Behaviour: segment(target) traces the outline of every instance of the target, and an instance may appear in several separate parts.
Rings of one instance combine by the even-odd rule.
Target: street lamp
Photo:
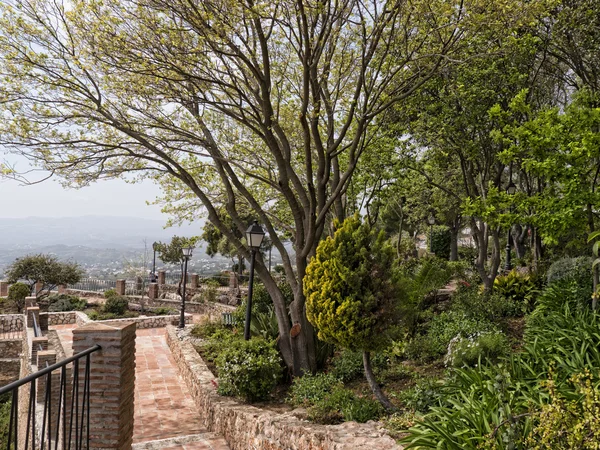
[[[184,260],[183,280],[182,295],[182,301],[180,319],[179,324],[179,328],[182,329],[185,327],[185,299],[186,295],[187,273],[187,269],[188,261],[191,257],[193,248],[194,247],[190,246],[182,248],[182,253]]]
[[[512,270],[511,255],[511,247],[512,235],[511,233],[512,225],[513,224],[509,225],[507,235],[506,254],[505,271],[508,272]],[[507,194],[512,197],[516,192],[516,186],[513,182],[511,177],[509,183],[506,189]],[[513,210],[512,200],[511,198],[510,210],[511,214]]]
[[[246,230],[246,239],[251,251],[250,273],[249,278],[248,294],[247,303],[245,324],[244,333],[244,340],[250,340],[250,330],[251,312],[253,288],[254,268],[256,252],[259,248],[265,236],[265,233],[256,220],[255,220],[251,226]]]
[[[155,241],[152,245],[153,251],[153,258],[152,277],[152,282],[156,282],[156,254],[158,247],[158,243],[156,242]]]
[[[433,253],[433,245],[432,234],[433,226],[435,223],[435,216],[431,213],[428,218],[428,223],[430,226],[430,232],[429,236],[430,244],[430,252]]]

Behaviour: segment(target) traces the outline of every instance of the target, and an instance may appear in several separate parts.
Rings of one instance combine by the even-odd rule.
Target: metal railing
[[[107,290],[114,289],[116,288],[116,281],[112,280],[103,280],[91,278],[85,278],[76,283],[68,285],[69,289],[98,292],[103,292]]]
[[[90,399],[90,355],[102,348],[98,344],[90,348],[10,384],[0,388],[0,396],[11,392],[11,401],[8,437],[6,444],[6,450],[17,449],[48,450],[61,448],[65,450],[74,448],[78,450],[89,447]],[[25,435],[19,436],[19,416],[24,415],[19,410],[19,388],[30,384]],[[37,410],[37,384],[45,381],[43,404],[39,405],[42,412],[41,427],[36,428]],[[52,395],[53,372],[60,370],[59,388],[54,399]],[[83,380],[80,379],[80,361],[85,357],[85,366],[83,370]],[[67,373],[67,366],[73,362],[73,371],[72,380]],[[19,441],[19,437],[24,437],[24,443]],[[83,392],[80,398],[80,384]],[[72,381],[72,389],[67,385]],[[57,405],[52,404],[55,400]]]

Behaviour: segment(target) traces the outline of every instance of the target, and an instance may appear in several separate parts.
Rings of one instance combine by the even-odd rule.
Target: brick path
[[[166,343],[165,328],[145,329],[136,331],[136,379],[134,405],[134,423],[133,442],[137,448],[144,448],[141,444],[166,439],[160,446],[152,445],[152,447],[172,450],[229,450],[228,445],[223,438],[207,432],[201,426],[192,397],[187,391],[187,387],[179,375],[169,349]],[[61,325],[49,327],[56,330],[67,354],[72,354],[72,330],[76,325]],[[180,443],[170,442],[170,438],[174,438],[192,435],[197,435],[192,442]]]

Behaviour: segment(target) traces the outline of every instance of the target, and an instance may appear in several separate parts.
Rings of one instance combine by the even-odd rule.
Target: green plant
[[[354,421],[363,423],[369,420],[377,420],[383,412],[381,405],[372,399],[367,397],[360,397],[340,385],[332,388],[331,392],[316,401],[307,409],[307,416],[311,421],[324,424],[334,424],[343,421]]]
[[[94,321],[99,320],[99,315],[100,315],[98,311],[94,310],[87,312],[87,315],[89,319]]]
[[[404,406],[414,411],[422,413],[427,413],[431,407],[439,405],[444,395],[444,384],[438,379],[430,377],[427,377],[418,379],[414,386],[401,392],[400,399]]]
[[[570,258],[568,257],[559,259],[550,265],[547,272],[547,280],[548,284],[551,284],[561,280],[570,280],[583,285],[592,284],[592,270],[593,258],[585,256]]]
[[[104,298],[107,299],[118,296],[118,295],[115,289],[109,289],[105,291],[104,292]]]
[[[294,378],[286,401],[293,406],[310,406],[320,401],[335,388],[342,387],[341,381],[331,373],[318,373],[314,375],[308,374],[301,377]]]
[[[431,233],[428,237],[429,242],[429,247],[435,255],[439,258],[447,260],[450,256],[451,237],[451,233],[449,228],[445,226],[434,226]]]
[[[523,312],[532,310],[535,299],[539,293],[539,287],[535,276],[527,274],[520,274],[517,270],[513,270],[506,274],[497,276],[494,282],[494,292],[520,305],[521,303]]]
[[[208,285],[202,287],[200,294],[203,302],[216,302],[217,298],[217,287],[213,284],[206,284]]]
[[[128,309],[128,299],[124,297],[118,296],[114,296],[107,299],[106,300],[101,310],[105,313],[110,313],[119,316],[123,315]]]
[[[161,315],[172,315],[177,313],[177,310],[172,308],[166,307],[157,307],[152,310],[153,314],[160,316]]]
[[[224,329],[224,325],[220,322],[213,322],[208,320],[201,323],[194,325],[191,330],[191,335],[200,338],[204,338],[204,339],[212,337],[217,331]]]
[[[10,393],[7,393],[0,396],[0,448],[8,448],[8,440],[10,420],[11,406],[12,402]],[[11,444],[10,448],[13,449],[14,445]]]
[[[53,312],[69,311],[84,310],[87,304],[86,299],[81,299],[76,296],[65,294],[54,294],[56,295],[51,295],[47,298],[48,302],[48,311]]]
[[[447,366],[458,367],[471,367],[483,361],[487,360],[495,362],[502,356],[506,355],[510,348],[507,337],[501,332],[481,332],[466,337],[458,336],[451,341],[444,361]]]
[[[483,320],[496,323],[500,322],[504,318],[522,316],[525,311],[525,304],[517,301],[511,297],[506,297],[496,292],[485,294],[479,292],[477,286],[474,285],[470,286],[460,286],[452,297],[451,310],[453,312],[475,320]]]
[[[203,344],[202,347],[202,354],[205,359],[210,362],[214,362],[224,350],[233,345],[235,341],[242,340],[242,335],[237,330],[224,327],[217,327],[211,333]]]
[[[241,340],[232,341],[230,345],[222,350],[216,360],[219,378],[219,394],[239,397],[249,402],[266,399],[281,377],[282,372],[281,359],[273,343],[259,338],[253,338],[249,341]]]
[[[12,303],[19,313],[22,311],[25,304],[25,300],[28,295],[30,295],[30,287],[24,283],[16,282],[9,287],[7,299]]]
[[[332,367],[331,372],[335,377],[346,383],[364,375],[364,368],[362,356],[362,353],[345,349],[332,358],[331,365]],[[373,352],[371,362],[375,373],[381,373],[389,364],[389,358],[381,352]]]

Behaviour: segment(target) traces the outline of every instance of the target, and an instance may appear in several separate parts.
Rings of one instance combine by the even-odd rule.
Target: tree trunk
[[[449,261],[458,261],[458,236],[459,230],[457,227],[451,226],[453,227],[450,227],[451,238],[450,243],[450,254]]]
[[[519,224],[514,224],[511,230],[512,241],[514,245],[515,253],[517,258],[521,259],[525,257],[526,253],[526,240],[529,227],[527,226],[524,227]]]
[[[364,351],[363,354],[363,362],[365,374],[367,380],[370,387],[377,399],[386,410],[391,410],[395,409],[394,405],[390,401],[384,393],[377,382],[373,373],[371,365],[370,356],[370,352]]]

